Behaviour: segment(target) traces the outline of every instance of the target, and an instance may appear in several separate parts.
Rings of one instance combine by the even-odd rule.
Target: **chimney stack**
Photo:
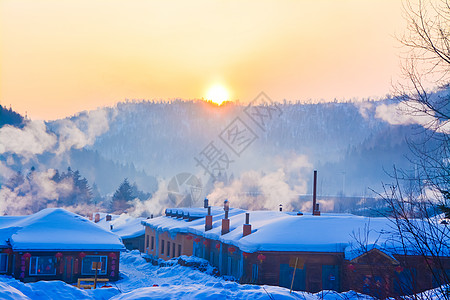
[[[209,206],[209,202],[207,198],[205,198],[204,201],[204,208],[208,208]]]
[[[280,204],[279,207],[279,211],[282,212],[282,204]]]
[[[229,202],[230,201],[226,200],[224,202],[224,206],[225,216],[223,220],[222,218],[222,232],[221,230],[222,235],[228,233],[230,230],[230,221],[228,218],[229,206]]]
[[[100,221],[100,215],[101,214],[97,213],[95,215],[95,221],[94,219],[95,223],[96,223]]]
[[[315,202],[317,202],[317,170],[314,170],[313,190],[313,212],[312,210],[313,215],[317,216],[321,216],[320,215],[319,205]]]
[[[106,217],[106,221],[111,221],[112,217],[110,214],[107,214]]]
[[[208,214],[205,219],[205,231],[207,231],[211,229],[212,229],[212,222],[211,207],[208,207]]]
[[[245,224],[243,224],[243,236],[247,236],[247,235],[251,234],[251,224],[249,222],[249,213],[246,213],[246,217]]]

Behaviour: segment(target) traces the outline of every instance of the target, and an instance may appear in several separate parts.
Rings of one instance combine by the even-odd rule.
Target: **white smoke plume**
[[[411,125],[416,124],[428,129],[441,133],[450,134],[450,123],[448,120],[444,121],[440,121],[434,116],[434,112],[425,106],[416,102],[410,101],[404,101],[394,104],[382,104],[376,107],[376,117],[381,119],[393,125]]]
[[[354,102],[354,104],[358,109],[360,114],[366,119],[368,119],[369,115],[369,113],[373,108],[373,103],[369,101],[357,101],[359,102]]]
[[[213,205],[222,205],[224,200],[228,199],[233,207],[239,207],[244,209],[257,210],[265,210],[263,209],[276,210],[281,203],[286,211],[294,209],[293,202],[297,200],[299,195],[307,193],[307,178],[311,177],[312,166],[307,157],[303,155],[288,159],[277,159],[278,169],[272,172],[267,172],[249,171],[242,173],[240,178],[233,180],[228,186],[221,182],[215,184],[213,191],[207,196]]]
[[[41,165],[35,155],[51,153],[58,157],[73,148],[79,149],[93,144],[98,136],[106,132],[109,128],[110,118],[114,118],[116,111],[109,115],[107,109],[99,109],[89,112],[84,112],[72,119],[57,120],[51,124],[51,132],[43,121],[27,121],[22,129],[7,125],[0,128],[0,152],[6,159],[6,164],[0,160],[0,182],[9,182],[16,174],[9,166],[14,164],[14,157],[18,157],[23,164],[34,158],[39,170],[32,172],[32,176],[19,185],[2,184],[0,191],[0,214],[29,214],[44,208],[54,206],[59,198],[67,195],[73,191],[73,183],[66,180],[56,182],[50,179],[55,175],[55,170]],[[73,211],[84,210],[94,211],[95,208],[74,206],[67,208]]]
[[[162,178],[158,178],[158,188],[156,192],[148,199],[144,201],[142,201],[136,198],[132,202],[132,206],[129,211],[130,215],[134,217],[145,216],[149,216],[152,214],[159,215],[167,208],[168,204],[168,182]]]
[[[55,121],[55,130],[59,136],[58,149],[56,150],[56,154],[60,154],[71,149],[71,148],[80,149],[86,146],[93,144],[98,136],[109,130],[109,119],[107,111],[104,109],[98,109],[93,111],[83,113],[78,116],[75,120],[65,119]]]
[[[8,167],[3,161],[0,161],[0,179],[5,180],[11,178],[15,173],[14,171],[9,168]]]
[[[58,183],[52,180],[52,178],[55,174],[55,170],[51,169],[40,173],[36,171],[30,174],[21,182],[16,182],[17,186],[12,186],[4,185],[0,190],[0,214],[16,215],[29,214],[40,210],[44,208],[54,206],[57,200],[61,196],[65,196],[71,192],[73,188],[72,182],[65,180]]]
[[[98,109],[93,111],[81,113],[78,117],[73,120],[69,119],[56,120],[52,126],[54,133],[50,132],[43,121],[28,121],[23,128],[19,128],[7,125],[0,128],[0,154],[15,154],[23,158],[27,161],[37,155],[46,152],[60,154],[73,148],[80,149],[86,146],[93,144],[98,136],[106,132],[109,128],[109,116],[106,109]],[[116,117],[113,114],[111,118]]]
[[[51,151],[57,143],[57,137],[53,134],[48,132],[45,123],[42,121],[29,121],[23,129],[7,125],[0,128],[0,154],[9,153],[13,153],[28,160],[38,154],[41,154],[47,151]]]

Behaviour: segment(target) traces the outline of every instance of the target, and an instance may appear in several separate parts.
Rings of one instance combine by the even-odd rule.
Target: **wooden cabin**
[[[97,271],[100,278],[107,278],[112,281],[119,280],[119,262],[120,252],[125,250],[124,246],[118,236],[102,229],[83,217],[59,208],[48,208],[30,216],[14,217],[0,216],[0,273],[10,275],[25,282],[31,282],[41,280],[60,280],[70,283],[75,282],[80,278],[89,278],[94,276],[95,272],[92,268],[92,262],[102,262],[102,267]]]

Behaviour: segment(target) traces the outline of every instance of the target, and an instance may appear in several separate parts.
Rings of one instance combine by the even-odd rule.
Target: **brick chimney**
[[[211,207],[208,207],[208,213],[205,219],[205,231],[211,230],[212,228],[212,222]]]
[[[230,221],[228,218],[229,206],[229,202],[230,201],[226,200],[224,202],[224,206],[225,216],[223,220],[222,218],[222,228],[221,233],[222,235],[228,233],[230,230]]]
[[[247,236],[247,235],[251,234],[251,224],[249,222],[249,213],[246,213],[246,220],[244,225],[243,223],[243,236]]]
[[[97,213],[95,215],[95,221],[94,219],[95,223],[96,223],[100,221],[100,215],[101,214]]]
[[[112,217],[110,214],[107,214],[106,217],[106,221],[111,221]]]
[[[222,229],[221,233],[222,235],[227,233],[231,230],[229,229],[230,227],[230,219],[222,219]]]

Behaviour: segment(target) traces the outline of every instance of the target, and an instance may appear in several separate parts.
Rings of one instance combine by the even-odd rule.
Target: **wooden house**
[[[119,237],[99,227],[83,217],[60,208],[49,208],[32,215],[19,217],[10,217],[6,216],[0,217],[0,273],[7,274],[26,282],[41,280],[62,280],[69,283],[74,282],[79,278],[93,277],[95,272],[92,268],[92,262],[102,262],[101,269],[97,271],[100,278],[107,278],[112,281],[118,279],[119,271],[119,260],[120,252],[126,250]]]

